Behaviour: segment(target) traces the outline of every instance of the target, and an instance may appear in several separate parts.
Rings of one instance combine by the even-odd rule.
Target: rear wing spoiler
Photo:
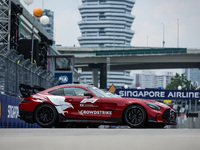
[[[39,86],[35,86],[31,87],[30,85],[22,84],[20,84],[19,87],[21,93],[23,98],[25,98],[32,95],[40,92],[46,89],[44,88]]]

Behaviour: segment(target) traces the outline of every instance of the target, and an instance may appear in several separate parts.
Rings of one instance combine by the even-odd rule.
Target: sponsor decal
[[[187,99],[196,100],[200,99],[200,93],[199,91],[185,90],[186,91],[182,90],[149,90],[127,89],[117,89],[116,92],[116,94],[118,94],[123,97],[141,98],[148,99]]]
[[[67,102],[65,102],[65,97],[61,96],[47,96],[51,102],[55,105],[57,105],[54,107],[56,107],[58,112],[61,114],[66,115],[64,114],[69,112],[65,109],[71,108],[74,109],[73,105],[71,103]]]
[[[98,106],[91,104],[80,104],[80,107],[98,107]]]
[[[91,103],[95,103],[98,99],[90,98],[86,98],[84,99],[79,103],[87,103],[87,102]]]
[[[95,110],[97,111],[93,110],[95,111],[85,110],[82,110],[78,111],[80,115],[86,115],[84,114],[89,115],[112,115],[112,111],[99,111]]]
[[[8,114],[7,118],[13,118],[17,119],[19,112],[19,107],[17,106],[8,105]]]

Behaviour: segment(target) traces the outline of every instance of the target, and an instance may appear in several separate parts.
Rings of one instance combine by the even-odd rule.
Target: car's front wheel
[[[125,123],[132,128],[144,127],[144,126],[146,122],[146,118],[147,118],[145,109],[142,107],[138,105],[130,105],[132,106],[128,106],[125,110],[124,113],[124,117],[123,115]]]
[[[52,127],[56,122],[57,121],[57,117],[58,115],[56,110],[55,107],[49,104],[41,104],[43,105],[39,105],[36,109],[34,114],[34,118],[35,120],[41,127],[48,128]]]

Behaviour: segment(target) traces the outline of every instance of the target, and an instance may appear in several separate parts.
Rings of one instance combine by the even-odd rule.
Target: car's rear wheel
[[[138,105],[130,105],[132,106],[128,106],[125,110],[124,113],[124,117],[123,115],[125,123],[132,128],[135,128],[144,127],[144,126],[146,122],[146,118],[147,118],[145,109],[142,107]]]
[[[41,104],[43,105],[39,105],[36,109],[34,114],[34,118],[35,120],[41,127],[48,128],[52,127],[56,122],[57,121],[57,117],[58,115],[56,110],[55,107],[49,104]]]

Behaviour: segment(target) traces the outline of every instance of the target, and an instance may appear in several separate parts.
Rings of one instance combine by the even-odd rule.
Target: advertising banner
[[[2,94],[0,94],[0,128],[36,128],[40,127],[36,124],[30,124],[18,119],[19,111],[19,104],[21,100],[21,99],[14,97]]]
[[[73,83],[73,74],[71,73],[62,73],[58,72],[60,73],[55,73],[55,78],[58,78],[60,81],[60,85],[65,84],[69,84]]]
[[[115,93],[121,96],[122,97],[136,98],[149,99],[167,99],[171,100],[174,99],[179,100],[177,99],[186,100],[200,100],[200,91],[190,90],[166,90],[148,89],[116,89]]]

